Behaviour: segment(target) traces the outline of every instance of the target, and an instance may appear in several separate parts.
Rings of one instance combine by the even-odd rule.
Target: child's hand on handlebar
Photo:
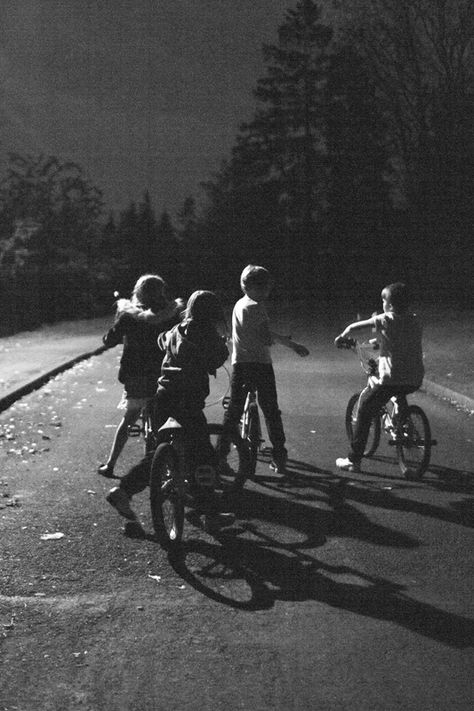
[[[334,342],[337,348],[344,348],[349,349],[354,347],[356,343],[354,339],[348,337],[341,334],[341,335],[337,336]]]

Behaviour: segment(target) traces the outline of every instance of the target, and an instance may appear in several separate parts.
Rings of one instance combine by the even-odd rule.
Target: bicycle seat
[[[169,417],[165,423],[160,427],[158,431],[160,432],[168,430],[177,429],[182,429],[182,425],[174,418],[173,417]]]

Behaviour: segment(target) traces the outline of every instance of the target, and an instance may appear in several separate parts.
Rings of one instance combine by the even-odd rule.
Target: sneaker
[[[119,487],[113,487],[105,498],[117,511],[120,515],[131,521],[136,521],[136,516],[130,505],[130,498],[124,490]]]
[[[336,461],[336,466],[340,469],[348,471],[354,473],[360,473],[361,469],[359,464],[353,462],[348,458],[337,458]]]
[[[99,475],[103,476],[107,478],[119,478],[114,475],[114,469],[113,465],[107,464],[103,464],[99,466],[97,471]]]
[[[285,475],[287,474],[286,465],[286,459],[280,460],[272,459],[270,465],[268,466],[278,474]]]

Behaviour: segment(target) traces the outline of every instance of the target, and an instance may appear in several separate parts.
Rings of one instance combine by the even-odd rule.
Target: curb
[[[13,403],[41,387],[54,377],[59,374],[69,369],[79,362],[100,354],[106,350],[106,346],[104,345],[92,351],[84,353],[70,360],[65,362],[26,384],[8,394],[0,399],[0,413],[9,408]]]
[[[469,411],[474,412],[474,399],[435,382],[425,378],[423,381],[422,389],[431,394],[442,399],[450,401],[453,405],[457,405]]]

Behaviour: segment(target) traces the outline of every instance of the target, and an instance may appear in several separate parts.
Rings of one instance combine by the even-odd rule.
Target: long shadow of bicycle
[[[250,612],[272,608],[277,600],[295,602],[312,600],[360,615],[392,622],[451,647],[464,648],[474,645],[474,624],[472,620],[438,609],[431,605],[412,598],[406,594],[404,586],[381,577],[369,575],[349,566],[327,564],[295,544],[283,544],[261,531],[257,525],[245,524],[246,537],[234,537],[221,533],[214,541],[190,540],[180,555],[170,559],[173,568],[188,584],[215,602]],[[323,541],[314,539],[305,543],[315,549]]]
[[[186,538],[179,553],[169,556],[170,564],[184,580],[211,599],[241,609],[254,610],[270,607],[276,599],[271,591],[275,589],[293,591],[300,589],[308,570],[314,566],[314,550],[326,543],[328,534],[351,537],[377,544],[399,548],[413,548],[419,546],[416,538],[371,521],[363,513],[345,503],[343,509],[331,507],[330,499],[325,494],[326,483],[322,481],[320,499],[325,504],[316,507],[287,496],[271,496],[255,487],[244,491],[238,499],[235,508],[238,525],[214,535],[212,542],[196,538]],[[275,531],[273,539],[262,533],[263,528]],[[200,525],[196,518],[190,521],[196,526]]]

